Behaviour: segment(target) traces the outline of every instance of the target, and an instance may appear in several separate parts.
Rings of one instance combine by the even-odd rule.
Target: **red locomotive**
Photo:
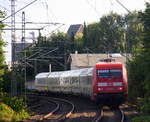
[[[35,78],[35,87],[37,90],[44,91],[48,91],[60,93],[79,95],[81,95],[89,97],[93,100],[99,102],[99,103],[109,101],[109,103],[115,103],[119,104],[123,102],[127,99],[128,92],[127,73],[124,64],[107,59],[100,62],[96,64],[94,68],[86,68],[77,70],[63,71],[59,72],[55,72],[39,73]]]
[[[93,72],[93,76],[92,80],[93,80],[92,84],[93,88],[93,94],[92,99],[98,101],[102,101],[106,103],[106,101],[112,103],[117,103],[119,104],[125,101],[126,101],[128,93],[127,73],[126,69],[124,65],[124,64],[117,62],[112,61],[108,59],[106,61],[102,62],[96,64],[94,69]]]

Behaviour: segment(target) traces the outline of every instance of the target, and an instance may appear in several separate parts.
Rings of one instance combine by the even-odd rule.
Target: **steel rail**
[[[68,112],[64,114],[63,114],[59,117],[52,122],[58,122],[66,119],[70,117],[72,114],[74,110],[74,108],[75,108],[73,103],[65,99],[58,98],[50,97],[49,98],[63,102],[64,102],[71,105],[71,110]]]
[[[125,115],[122,109],[119,107],[119,110],[121,114],[121,121],[119,122],[124,122],[125,119]]]
[[[37,120],[35,120],[35,122],[38,121],[43,121],[49,119],[50,117],[51,116],[60,109],[60,105],[57,103],[56,102],[56,101],[60,101],[68,104],[71,105],[71,110],[70,111],[66,113],[66,112],[57,118],[54,118],[56,119],[52,121],[54,122],[58,122],[66,119],[70,117],[72,114],[74,110],[74,108],[75,108],[73,103],[65,99],[58,98],[45,96],[44,94],[44,96],[38,95],[35,96],[38,97],[46,98],[46,101],[48,98],[48,102],[54,102],[52,103],[56,104],[57,107],[49,113],[43,116],[42,116]]]
[[[39,119],[35,120],[32,120],[35,122],[45,120],[49,118],[51,116],[57,111],[59,110],[60,106],[58,103],[52,100],[47,99],[43,99],[47,101],[46,102],[55,104],[56,106],[51,112],[45,115],[42,115]],[[29,107],[28,106],[29,109],[34,108],[39,108],[37,107],[41,106],[40,102],[39,104]],[[37,95],[36,96],[36,97],[45,98],[46,98],[48,97]],[[33,95],[32,93],[31,97]],[[35,101],[37,101],[36,99]],[[35,96],[34,95],[34,97],[35,97]]]
[[[102,121],[102,120],[104,116],[104,110],[102,106],[101,110],[100,115],[99,114],[98,116],[99,112],[94,119],[93,118],[92,122],[98,122]],[[121,117],[122,118],[117,121],[121,122],[124,122],[125,120],[125,115],[123,110],[119,107],[117,109],[119,112]],[[119,115],[118,114],[118,116],[119,116]]]
[[[46,115],[44,117],[43,115],[43,119],[47,119],[51,116],[57,111],[59,110],[60,106],[59,104],[54,101],[50,100],[47,101],[49,102],[53,102],[56,106],[56,108]]]
[[[102,121],[102,119],[104,116],[104,112],[103,107],[100,107],[100,111],[97,112],[96,117],[91,121],[94,122],[99,122],[101,119]]]
[[[40,106],[40,104],[36,104],[35,106],[35,104],[31,106],[26,107],[29,109],[29,110],[33,108],[36,108]],[[31,102],[33,103],[37,103],[37,101],[40,102],[38,101],[40,100],[36,99]]]

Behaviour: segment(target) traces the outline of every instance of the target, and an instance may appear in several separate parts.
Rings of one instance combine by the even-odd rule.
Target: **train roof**
[[[84,69],[70,70],[66,71],[52,72],[45,72],[37,74],[35,78],[40,78],[51,77],[55,78],[53,77],[74,77],[78,76],[91,75],[93,70],[93,68],[82,68]]]
[[[88,75],[92,74],[92,72],[93,68],[86,68],[82,69],[72,70],[57,72],[52,72],[47,76],[50,77],[59,77],[57,76],[64,77],[72,77],[75,76],[73,77],[77,76],[82,75],[86,75],[90,74]]]
[[[43,78],[48,76],[50,72],[42,72],[44,73],[40,73],[35,76],[35,78]]]
[[[96,68],[101,69],[114,68],[121,68],[125,65],[123,63],[119,62],[100,62],[96,64]]]
[[[50,72],[48,76],[49,77],[56,77],[60,76],[63,72],[64,71],[61,71],[57,72]]]
[[[124,64],[120,62],[99,62],[97,63],[96,64],[96,65],[100,65],[103,64],[101,65],[106,64],[110,64],[108,65],[115,64]]]

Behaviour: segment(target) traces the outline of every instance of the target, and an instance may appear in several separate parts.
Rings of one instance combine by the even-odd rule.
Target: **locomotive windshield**
[[[98,77],[101,78],[120,78],[121,76],[121,69],[104,69],[106,70],[101,69],[103,70],[98,70]]]

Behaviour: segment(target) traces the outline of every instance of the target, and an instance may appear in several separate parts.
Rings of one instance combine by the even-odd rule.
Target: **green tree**
[[[142,57],[143,55],[145,60],[143,60],[145,65],[144,66],[146,67],[142,67],[145,69],[145,76],[144,80],[145,88],[147,92],[146,93],[147,96],[150,97],[150,76],[149,78],[150,72],[150,67],[149,69],[150,65],[150,40],[149,42],[150,38],[150,4],[148,3],[146,3],[146,7],[147,6],[145,11],[142,13],[140,13],[140,17],[142,22],[143,22],[144,29],[143,32],[143,40],[142,38],[143,45],[143,49],[141,53]]]
[[[48,40],[51,41],[56,41],[54,42],[61,41],[67,41],[68,39],[67,38],[67,34],[63,32],[57,32],[59,33],[54,33],[50,36]]]
[[[83,42],[83,45],[86,45],[87,43],[87,26],[85,22],[84,21],[83,32],[83,40],[82,38]]]
[[[75,45],[79,47],[82,46],[83,46],[83,34],[81,33],[77,34],[76,33],[75,40]]]
[[[87,28],[87,38],[86,45],[84,46],[88,47],[88,48],[93,50],[95,48],[96,44],[96,43],[100,43],[100,41],[99,37],[101,36],[100,33],[99,23],[96,22],[96,23],[89,24]]]
[[[89,24],[87,28],[87,36],[86,46],[94,50],[93,51],[93,52],[102,53],[108,52],[112,53],[115,52],[119,52],[120,48],[120,46],[119,46],[122,39],[122,35],[124,34],[124,24],[123,17],[115,13],[111,13],[107,15],[102,17],[100,20],[100,22],[92,23],[94,24]],[[86,35],[86,32],[84,32],[85,33]],[[83,36],[84,38],[84,35]]]
[[[101,33],[102,37],[101,35],[102,44],[104,45],[105,49],[104,48],[105,52],[107,51],[111,53],[116,52],[120,52],[119,50],[119,46],[117,45],[119,45],[121,40],[121,36],[123,33],[123,17],[120,16],[120,15],[113,13],[108,14],[110,15],[105,16],[102,18],[101,19],[100,23]]]
[[[130,53],[134,50],[131,50],[138,45],[138,43],[141,39],[141,34],[143,27],[141,22],[138,16],[138,12],[135,11],[135,12],[130,13],[123,16],[111,12],[110,14],[103,16],[100,20],[100,22],[97,22],[87,25],[84,23],[84,27],[83,36],[84,47],[88,47],[88,48],[93,50],[93,52],[102,53],[108,53],[106,52],[113,53],[119,52],[123,53],[127,52]]]
[[[144,12],[140,12],[139,16],[142,22],[143,26],[143,33],[141,33],[142,37],[141,41],[138,44],[137,49],[135,49],[135,53],[136,53],[133,58],[129,63],[128,68],[129,66],[129,79],[130,77],[129,84],[129,89],[131,92],[130,94],[132,98],[135,97],[140,97],[144,98],[141,107],[144,112],[148,114],[150,113],[150,67],[150,40],[150,4],[148,3],[146,3],[146,8]]]
[[[139,17],[139,13],[135,11],[134,12],[127,14],[124,19],[125,23],[125,33],[126,37],[125,35],[126,48],[126,52],[131,53],[133,50],[134,46],[136,46],[142,39],[141,32],[142,34],[143,26]]]
[[[4,52],[3,48],[5,45],[5,44],[2,38],[2,31],[1,31],[4,27],[5,26],[1,21],[0,24],[0,91],[2,91],[3,85],[3,81],[4,83],[3,78],[4,73],[5,61]],[[4,18],[5,14],[3,11],[0,11],[0,18]]]

